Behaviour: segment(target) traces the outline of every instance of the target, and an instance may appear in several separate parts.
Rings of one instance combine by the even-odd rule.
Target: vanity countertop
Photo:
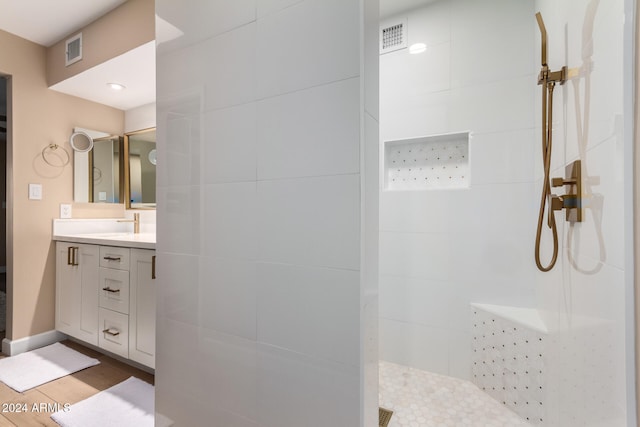
[[[58,235],[53,235],[53,240],[58,241],[62,241],[76,243],[81,243],[94,244],[106,246],[112,246],[147,249],[155,249],[156,235],[151,233],[141,233],[137,234],[125,232],[116,232],[112,233],[94,233],[80,234]]]
[[[62,241],[76,243],[82,243],[109,246],[114,246],[145,249],[155,249],[156,241],[156,233],[147,231],[143,228],[141,233],[132,233],[132,224],[125,222],[119,222],[118,219],[80,219],[76,220],[54,219],[52,237],[54,241]]]

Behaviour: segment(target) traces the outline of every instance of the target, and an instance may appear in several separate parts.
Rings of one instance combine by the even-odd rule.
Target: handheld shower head
[[[547,34],[543,19],[541,13],[537,12],[535,16],[540,30],[541,36],[541,64],[543,67],[548,66],[547,59]]]

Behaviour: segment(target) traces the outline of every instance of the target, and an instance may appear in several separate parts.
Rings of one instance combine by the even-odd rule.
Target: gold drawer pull
[[[118,336],[120,333],[118,330],[113,331],[110,329],[106,329],[101,332],[108,334],[112,336]]]
[[[156,279],[156,257],[154,254],[152,257],[152,279]]]
[[[68,259],[67,261],[68,265],[76,266],[79,265],[78,260],[78,253],[79,247],[75,247],[71,246],[67,249],[68,255]]]
[[[119,293],[120,291],[120,289],[112,289],[109,287],[104,287],[106,288],[102,288],[102,290],[112,293]]]
[[[116,257],[106,256],[102,258],[109,261],[121,261],[121,257]]]

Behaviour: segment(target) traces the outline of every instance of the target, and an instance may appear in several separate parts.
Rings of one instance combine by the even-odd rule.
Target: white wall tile
[[[257,13],[258,19],[260,19],[271,13],[276,13],[305,0],[257,0]]]
[[[211,390],[202,398],[232,414],[237,414],[254,421],[257,417],[258,404],[256,391],[257,387],[257,345],[255,341],[247,340],[201,328],[199,332],[199,353],[201,357],[201,362],[199,368],[202,384],[209,384]],[[215,383],[215,388],[210,385]]]
[[[364,78],[364,111],[377,120],[379,120],[379,44],[378,38],[379,26],[379,0],[368,0],[363,3],[364,21],[364,26],[363,30],[364,36],[364,69],[361,78]]]
[[[359,253],[360,241],[360,198],[359,175],[343,175],[337,176],[258,182],[258,259],[262,261],[358,270],[360,265]]]
[[[258,21],[257,36],[257,62],[256,67],[260,72],[257,77],[258,81],[257,91],[259,99],[357,76],[360,72],[359,35],[360,26],[359,11],[359,2],[355,0],[307,0],[287,8],[276,14],[268,15]]]
[[[364,267],[362,279],[363,292],[367,295],[376,295],[378,288],[379,262],[380,196],[378,183],[379,165],[379,123],[369,114],[365,112],[365,133],[364,138],[361,142],[361,157],[364,161],[364,185],[363,190],[364,202],[361,217],[363,233],[361,237],[363,251],[362,252]]]
[[[158,346],[164,350],[157,353],[156,365],[156,412],[181,425],[200,425],[203,419],[207,419],[207,425],[218,427],[228,426],[241,427],[258,427],[250,418],[255,418],[256,408],[256,395],[250,391],[256,389],[256,343],[201,330],[196,326],[158,317],[158,329],[165,332],[158,335]],[[184,363],[184,354],[189,355],[188,363]],[[211,387],[219,383],[221,387]],[[201,393],[205,388],[208,393]]]
[[[444,375],[448,375],[448,353],[449,331],[416,324],[400,322],[393,320],[380,318],[380,359],[399,364],[410,366]]]
[[[529,182],[533,181],[534,156],[539,156],[539,147],[537,135],[532,128],[510,132],[503,132],[484,134],[474,133],[470,143],[470,159],[472,185],[521,182]]]
[[[258,345],[258,421],[261,426],[270,427],[292,426],[325,427],[329,415],[333,424],[344,426],[359,426],[359,411],[354,409],[360,406],[359,389],[360,385],[359,368],[316,359],[266,345]]]
[[[158,339],[158,411],[181,425],[211,425],[216,427],[325,426],[328,407],[335,425],[355,426],[375,417],[378,385],[371,379],[377,359],[377,330],[373,324],[378,307],[374,281],[362,282],[361,268],[371,276],[377,255],[377,211],[368,216],[361,210],[377,206],[377,124],[374,119],[377,100],[370,76],[366,96],[359,77],[377,75],[362,68],[362,31],[373,34],[373,28],[362,29],[363,7],[373,14],[376,1],[340,0],[242,0],[236,3],[194,0],[178,6],[162,1],[158,15],[185,32],[183,37],[159,46],[158,109],[159,157],[167,160],[159,172],[158,254],[179,264],[174,271],[187,281],[168,275],[159,305],[159,328],[167,334]],[[363,328],[368,327],[366,374],[360,352]],[[361,260],[361,233],[368,233],[367,256]],[[259,148],[287,159],[291,163],[279,163],[280,157],[259,157]],[[259,176],[260,160],[270,160],[269,172]],[[371,110],[367,124],[363,123],[365,97]],[[258,343],[263,338],[294,351]],[[374,161],[376,167],[361,171],[361,164]],[[257,261],[275,270],[256,271]],[[290,302],[309,304],[303,313]],[[175,120],[174,132],[167,133],[169,119]],[[192,289],[185,295],[176,295],[177,288]],[[373,186],[363,182],[363,174],[375,181]],[[366,325],[361,324],[361,313],[368,313]],[[335,313],[327,313],[326,307],[335,303]],[[281,151],[298,150],[297,158]],[[266,122],[258,120],[278,120],[277,128]],[[258,301],[258,289],[266,294]],[[364,381],[372,387],[365,392]]]
[[[252,340],[256,340],[257,280],[257,269],[254,261],[250,261],[226,258],[209,257],[200,259],[200,271],[199,290],[197,300],[198,308],[199,324],[204,328]]]
[[[156,74],[157,86],[163,89],[157,93],[158,100],[165,98],[172,97],[190,90],[203,88],[206,83],[207,68],[206,70],[207,59],[208,43],[204,42],[183,49],[157,56]],[[158,104],[160,111],[161,109],[162,104]]]
[[[257,195],[255,182],[242,182],[238,183],[213,184],[203,187],[204,199],[203,223],[200,230],[207,237],[204,244],[206,254],[218,257],[230,257],[244,259],[256,259],[257,225]]]
[[[505,69],[510,78],[531,74],[534,69],[534,59],[531,52],[540,45],[534,44],[533,30],[538,30],[532,5],[517,4],[509,7],[510,11],[502,9],[499,13],[468,15],[470,9],[479,9],[473,2],[454,2],[454,13],[461,13],[461,3],[467,3],[463,13],[466,19],[457,14],[452,27],[451,56],[451,82],[454,87],[474,85],[505,80]],[[483,9],[492,9],[497,6],[483,7]],[[492,27],[492,32],[486,29]],[[487,18],[492,22],[486,23]],[[530,14],[524,12],[530,10]]]
[[[448,91],[444,91],[433,93],[423,96],[414,92],[402,103],[389,103],[382,88],[380,95],[380,122],[381,126],[380,133],[382,141],[412,138],[429,135],[434,135],[452,132],[454,129],[452,125],[452,94]],[[469,128],[457,128],[456,131],[467,130]]]
[[[444,42],[451,42],[451,27],[452,21],[451,10],[453,2],[449,1],[447,2],[433,2],[422,8],[416,9],[408,14],[408,42],[409,46],[414,43],[424,42],[428,48]]]
[[[199,187],[183,186],[179,187],[157,187],[156,192],[158,201],[157,206],[157,248],[160,252],[169,250],[173,253],[199,255],[203,250],[203,239],[200,231],[201,221],[201,191]]]
[[[532,83],[532,79],[528,76],[483,85],[452,89],[451,106],[456,113],[451,116],[451,127],[460,130],[469,130],[473,132],[509,131],[520,129],[526,129],[532,127],[532,122],[534,111],[534,91],[538,92]]]
[[[381,56],[380,131],[382,141],[469,130],[473,136],[470,143],[471,187],[462,191],[382,191],[380,201],[381,347],[383,354],[399,341],[415,353],[420,353],[425,327],[433,337],[439,330],[443,349],[435,356],[407,357],[398,351],[394,354],[401,363],[415,363],[428,369],[468,378],[470,364],[467,303],[485,298],[497,303],[531,306],[535,303],[532,254],[535,225],[534,213],[538,196],[534,190],[534,155],[538,155],[538,140],[534,133],[535,98],[539,92],[536,84],[533,48],[535,44],[533,6],[496,0],[500,13],[485,4],[463,0],[441,2],[408,12],[410,42],[426,41],[430,54],[438,56],[438,60],[421,64],[415,58],[400,51]]]
[[[583,159],[583,179],[597,185],[583,187],[586,196],[584,202],[586,207],[583,211],[584,219],[582,223],[573,225],[572,229],[567,226],[567,233],[571,232],[571,240],[566,241],[570,248],[570,253],[580,269],[588,272],[603,263],[622,269],[624,268],[624,229],[623,212],[619,207],[625,204],[623,192],[624,186],[623,179],[619,174],[620,159],[617,152],[617,140],[611,140],[588,151]]]
[[[238,106],[210,111],[203,116],[203,153],[206,160],[203,166],[203,179],[205,183],[218,183],[256,180],[257,156],[257,136],[256,103],[249,103]]]
[[[226,107],[255,101],[256,75],[256,23],[251,23],[209,40],[205,43],[203,55],[206,74],[206,99],[205,106],[207,110]]]
[[[171,320],[196,326],[198,325],[199,311],[198,299],[199,289],[202,278],[200,272],[200,259],[196,256],[175,254],[171,256],[163,256],[159,259],[163,261],[158,266],[158,272],[161,282],[158,294],[158,311],[164,316]]]
[[[203,142],[201,136],[201,117],[199,111],[184,114],[181,110],[178,114],[171,111],[164,111],[160,116],[165,132],[157,137],[157,147],[161,149],[157,159],[160,165],[157,169],[157,186],[196,185],[200,184],[201,158]],[[187,103],[194,104],[200,99],[195,96]],[[189,109],[196,109],[196,105],[189,105]],[[172,161],[163,161],[168,159]]]
[[[380,279],[380,317],[408,323],[413,323],[440,328],[449,328],[461,331],[468,330],[469,325],[468,310],[469,301],[465,299],[463,294],[466,288],[454,282],[429,280],[398,276],[388,276],[382,275]]]
[[[161,47],[161,52],[171,50],[182,49],[199,41],[211,38],[256,20],[256,0],[238,0],[231,2],[223,0],[190,0],[186,2],[177,3],[170,0],[157,0],[156,5],[156,14],[161,18],[180,30],[184,34],[175,40],[164,43]]]
[[[469,380],[472,378],[471,373],[471,366],[472,354],[471,341],[472,339],[471,334],[465,331],[455,331],[451,333],[451,338],[449,341],[449,361],[448,374],[454,377]]]
[[[360,275],[357,271],[325,269],[274,264],[258,263],[258,274],[260,281],[258,288],[257,309],[258,341],[275,346],[318,358],[327,359],[358,367],[360,356],[359,340],[360,328]]]
[[[533,3],[520,3],[507,0],[494,0],[489,4],[472,0],[456,0],[451,3],[451,40],[473,40],[493,31],[504,34],[505,27],[515,24],[524,25],[536,22]],[[490,51],[493,46],[482,45],[480,50]],[[532,49],[528,45],[522,49]]]
[[[259,136],[258,149],[258,180],[357,173],[360,167],[359,111],[360,99],[360,78],[353,78],[338,82],[271,98],[258,102],[257,107],[258,124],[256,132]]]
[[[429,47],[425,52],[418,54],[409,54],[407,49],[391,52],[381,56],[380,67],[380,78],[383,83],[380,88],[381,109],[393,108],[399,104],[416,100],[422,104],[426,104],[431,93],[450,89],[450,43],[442,43]]]
[[[204,109],[208,110],[242,104],[253,101],[255,97],[256,55],[256,23],[250,23],[190,46],[158,57],[158,85],[163,88],[157,97],[161,99],[182,94],[188,91],[205,89]]]
[[[380,232],[380,275],[405,276],[425,279],[444,280],[450,276],[453,262],[450,251],[451,244],[448,233],[402,233]]]

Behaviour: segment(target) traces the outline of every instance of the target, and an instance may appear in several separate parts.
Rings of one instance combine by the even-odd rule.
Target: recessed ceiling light
[[[107,87],[108,85],[112,90],[116,91],[120,91],[125,89],[126,88],[124,85],[117,83],[107,83]]]
[[[418,54],[426,51],[427,47],[425,43],[415,43],[409,47],[409,53],[412,54]]]

